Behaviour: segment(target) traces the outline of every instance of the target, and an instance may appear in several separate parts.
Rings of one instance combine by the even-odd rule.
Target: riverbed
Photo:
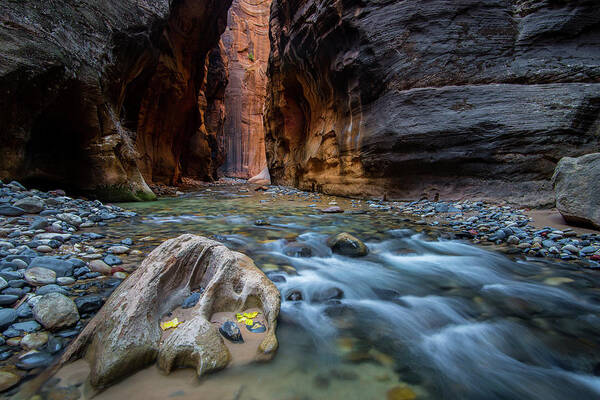
[[[506,255],[488,248],[446,238],[442,230],[414,223],[360,201],[292,191],[282,193],[258,191],[244,185],[210,186],[202,191],[146,203],[121,204],[139,215],[97,230],[109,238],[132,237],[135,248],[146,254],[164,240],[186,232],[211,237],[248,256],[274,281],[283,296],[278,333],[280,348],[272,362],[228,369],[197,380],[192,370],[182,370],[165,377],[152,366],[99,394],[98,399],[382,399],[592,399],[600,397],[600,293],[598,272],[565,262]],[[328,236],[347,231],[364,241],[371,250],[366,257],[351,258],[333,254],[326,244]],[[62,382],[48,384],[84,392],[85,366],[80,363],[61,372]],[[339,206],[345,213],[325,214],[319,208]]]

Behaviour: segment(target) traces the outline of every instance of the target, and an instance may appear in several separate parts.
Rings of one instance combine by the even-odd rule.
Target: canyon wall
[[[212,160],[223,159],[217,139],[223,120],[221,106],[224,83],[208,83],[207,74],[223,78],[221,58],[209,56],[225,27],[227,9],[232,1],[160,0],[89,1],[55,0],[50,7],[42,1],[0,3],[0,87],[4,95],[0,98],[0,179],[17,179],[44,187],[61,187],[95,195],[111,200],[149,199],[153,196],[143,177],[149,182],[174,183],[183,175],[210,178],[216,176],[216,166]]]
[[[267,78],[266,71],[270,48],[269,43],[269,16],[271,0],[234,0],[229,11],[227,28],[221,39],[225,50],[224,58],[227,58],[229,82],[225,92],[225,100],[226,116],[222,144],[226,157],[222,170],[224,175],[243,178],[249,178],[259,173],[266,165],[266,159],[264,141],[263,109],[266,93]]]
[[[471,196],[509,200],[520,204],[539,205],[552,203],[550,177],[560,157],[597,151],[600,140],[600,11],[595,1],[456,0],[451,1],[274,0],[270,23],[271,49],[265,121],[267,157],[273,182],[344,195],[386,195],[397,198]]]

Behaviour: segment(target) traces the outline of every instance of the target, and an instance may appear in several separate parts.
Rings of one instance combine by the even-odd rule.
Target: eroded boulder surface
[[[67,350],[61,359],[63,363],[77,356],[85,356],[91,367],[90,382],[93,387],[101,389],[144,367],[157,361],[160,368],[168,372],[177,367],[188,367],[196,369],[198,376],[226,367],[231,359],[231,355],[219,331],[219,326],[210,323],[212,314],[224,312],[237,312],[252,307],[257,307],[265,318],[267,331],[257,350],[254,360],[267,360],[273,356],[278,344],[275,332],[281,297],[276,287],[254,264],[247,256],[230,250],[220,243],[198,236],[187,234],[174,239],[168,240],[152,251],[135,272],[117,288],[101,309]],[[198,302],[186,311],[188,317],[165,337],[159,325],[160,319],[181,305],[189,295],[200,288],[204,289]]]
[[[485,0],[369,1],[273,0],[270,25],[271,48],[265,117],[267,158],[273,183],[344,195],[387,195],[391,198],[435,197],[458,198],[465,196],[506,200],[522,204],[545,205],[552,203],[551,176],[559,158],[593,152],[599,145],[600,85],[600,9],[594,1],[583,0],[570,2]]]
[[[554,185],[556,200],[556,207],[565,219],[569,222],[577,224],[590,225],[600,229],[600,153],[592,153],[577,158],[567,157],[561,159],[557,166],[552,179]]]

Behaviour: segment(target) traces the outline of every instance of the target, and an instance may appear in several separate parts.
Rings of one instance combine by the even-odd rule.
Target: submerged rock
[[[369,251],[366,245],[361,241],[359,239],[348,233],[341,233],[328,239],[327,243],[334,253],[352,257],[359,257],[367,255]]]
[[[7,390],[14,386],[21,381],[19,375],[9,371],[1,370],[0,373],[0,392]]]

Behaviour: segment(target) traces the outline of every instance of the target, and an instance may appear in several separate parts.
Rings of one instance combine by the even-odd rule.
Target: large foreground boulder
[[[562,215],[568,222],[591,225],[600,229],[600,153],[592,153],[577,158],[565,157],[560,160],[556,168],[552,179],[554,187],[556,199],[556,207]]]
[[[272,357],[278,345],[275,332],[280,305],[280,296],[276,287],[254,264],[247,256],[230,250],[220,243],[198,236],[187,234],[167,241],[152,251],[137,270],[117,288],[100,311],[91,321],[63,355],[60,364],[79,356],[84,356],[90,365],[90,384],[97,389],[102,389],[130,374],[157,361],[159,367],[167,372],[179,367],[190,367],[196,369],[198,376],[226,367],[231,357],[217,326],[210,323],[212,315],[222,312],[238,312],[253,307],[259,309],[265,319],[267,331],[257,350],[254,360],[266,360]],[[186,310],[188,317],[165,337],[160,325],[160,319],[179,307],[192,291],[202,291],[200,299],[194,306]]]

